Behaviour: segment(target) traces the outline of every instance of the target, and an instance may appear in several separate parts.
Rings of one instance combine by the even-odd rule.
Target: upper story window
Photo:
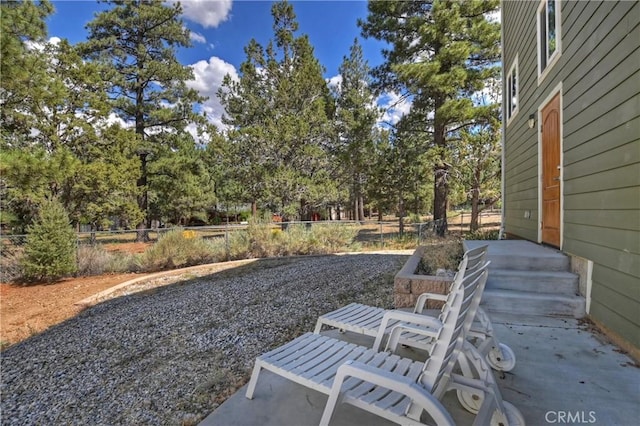
[[[515,116],[518,110],[519,100],[519,89],[518,66],[518,59],[517,55],[506,77],[506,112],[507,124],[509,123],[513,116]]]
[[[555,62],[560,55],[561,49],[561,37],[560,0],[542,0],[538,8],[537,17],[538,39],[538,72],[539,78],[543,78],[546,72]]]

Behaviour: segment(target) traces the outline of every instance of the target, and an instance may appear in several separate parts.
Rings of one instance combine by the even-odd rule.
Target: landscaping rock
[[[393,277],[407,259],[406,255],[380,254],[354,254],[265,260],[208,276],[106,301],[84,311],[79,315],[44,332],[2,351],[0,421],[1,425],[46,424],[71,424],[114,425],[151,424],[158,425],[195,424],[246,382],[257,356],[313,328],[318,316],[351,302],[365,303],[390,308],[393,288]]]

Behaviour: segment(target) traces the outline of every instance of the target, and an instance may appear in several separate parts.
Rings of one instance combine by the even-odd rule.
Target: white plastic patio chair
[[[318,335],[324,326],[337,328],[343,331],[348,331],[376,337],[374,349],[379,349],[383,338],[387,337],[393,327],[399,322],[406,322],[419,323],[419,317],[404,311],[396,310],[385,310],[381,308],[356,303],[352,303],[343,307],[319,317],[314,332]],[[499,371],[511,371],[515,366],[516,358],[512,349],[498,340],[489,317],[482,308],[478,307],[474,323],[468,333],[468,337],[474,341],[479,352],[484,356],[491,367]],[[463,273],[470,273],[485,265],[488,246],[485,245],[468,251],[463,255],[467,260]],[[402,336],[400,344],[426,350],[431,343],[431,338],[416,334],[406,333]],[[419,296],[413,311],[414,314],[423,314],[428,300],[446,301],[449,295],[425,293]],[[479,292],[476,296],[481,297],[483,292]],[[379,333],[381,326],[385,333]]]
[[[408,331],[429,335],[434,341],[428,352],[429,357],[424,363],[397,356],[387,351],[383,352],[314,333],[307,333],[284,345],[258,357],[245,396],[252,400],[260,373],[264,369],[329,396],[320,424],[328,425],[337,402],[348,403],[400,424],[421,425],[421,417],[425,412],[437,425],[455,425],[454,420],[440,401],[446,391],[456,390],[463,406],[465,400],[476,400],[477,412],[474,424],[479,425],[495,424],[524,425],[524,419],[517,408],[503,400],[492,373],[483,358],[472,345],[465,343],[464,336],[467,315],[474,315],[478,305],[473,303],[476,289],[485,285],[487,275],[486,266],[471,274],[458,274],[452,291],[453,295],[443,309],[442,321],[429,316],[430,328],[401,323],[391,332],[388,348],[393,351],[402,333]],[[469,356],[459,356],[463,345],[469,346],[473,358],[471,364],[478,379],[470,379],[453,373],[453,368],[461,357],[466,360]],[[464,360],[462,364],[470,367]]]

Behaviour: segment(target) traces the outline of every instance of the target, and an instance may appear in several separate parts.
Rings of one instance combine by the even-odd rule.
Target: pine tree
[[[374,106],[375,100],[370,84],[369,67],[363,56],[362,48],[356,37],[350,49],[349,57],[345,56],[339,69],[339,73],[342,79],[336,90],[336,121],[339,155],[347,175],[346,181],[350,183],[349,187],[354,208],[354,219],[364,221],[364,197],[369,175],[371,153],[373,149],[373,129],[380,114]]]
[[[33,105],[41,105],[41,99],[46,93],[47,83],[50,79],[46,72],[47,65],[44,55],[38,50],[31,47],[34,43],[44,43],[47,32],[45,20],[53,11],[53,7],[49,1],[45,0],[37,3],[30,1],[1,1],[0,6],[0,37],[0,132],[3,147],[21,145],[31,131],[33,115]]]
[[[447,161],[447,141],[451,134],[463,127],[472,125],[477,118],[486,115],[489,107],[474,105],[470,95],[482,89],[485,81],[497,76],[498,70],[500,32],[498,23],[489,22],[486,15],[498,8],[498,0],[474,0],[456,1],[452,0],[406,1],[395,0],[382,2],[372,1],[368,4],[369,14],[366,20],[359,22],[366,37],[373,37],[388,42],[392,48],[383,51],[386,62],[374,71],[380,86],[394,90],[406,90],[413,98],[413,104],[420,114],[431,111],[433,116],[423,123],[423,131],[429,131],[432,135],[434,150],[434,218],[443,224],[438,231],[443,236],[447,228],[446,216],[448,200],[448,180],[450,176],[450,167]]]
[[[76,236],[70,224],[68,216],[61,203],[55,200],[45,202],[41,205],[38,217],[34,224],[29,227],[22,266],[25,278],[32,280],[44,280],[51,281],[72,274],[77,270],[76,255]]]
[[[140,142],[137,152],[140,162],[141,172],[137,184],[140,191],[138,202],[140,210],[146,215],[148,210],[148,194],[149,176],[147,164],[156,152],[155,144],[168,144],[165,133],[180,132],[191,122],[201,123],[203,119],[193,112],[193,103],[205,101],[195,91],[186,87],[186,81],[193,78],[192,68],[179,64],[176,58],[176,48],[190,46],[189,31],[179,18],[182,12],[179,3],[169,5],[160,0],[107,0],[113,7],[97,14],[94,20],[87,25],[89,32],[88,41],[81,46],[85,57],[99,62],[103,67],[103,78],[111,84],[107,91],[112,95],[112,107],[123,120],[135,122],[135,132]],[[147,223],[141,222],[136,226],[141,230],[150,224],[147,216]],[[137,239],[147,239],[146,233],[140,232]]]
[[[83,60],[77,47],[64,40],[54,43],[46,43],[46,28],[44,20],[53,10],[49,2],[2,2],[2,73],[0,99],[2,103],[1,113],[2,153],[0,197],[4,208],[11,213],[12,225],[24,230],[35,218],[40,204],[50,198],[57,198],[75,223],[89,223],[95,228],[108,225],[110,217],[140,221],[138,206],[132,204],[137,192],[135,180],[139,176],[138,158],[126,158],[135,155],[137,147],[131,146],[136,137],[129,132],[113,127],[106,127],[106,118],[110,110],[107,100],[107,85],[100,74],[99,63]]]
[[[225,78],[219,95],[226,111],[225,123],[231,127],[229,134],[239,172],[237,177],[246,190],[254,211],[258,202],[289,217],[297,215],[304,219],[310,209],[326,202],[331,196],[334,185],[328,170],[329,157],[326,148],[332,137],[329,117],[333,112],[331,96],[322,75],[323,69],[315,57],[307,35],[296,37],[298,26],[292,6],[286,2],[278,2],[272,6],[274,37],[264,49],[257,41],[251,40],[245,50],[247,57],[241,66],[241,76],[239,82]]]
[[[150,209],[151,217],[157,219],[166,218],[171,223],[185,226],[192,217],[206,222],[206,210],[215,203],[214,184],[205,162],[205,151],[195,146],[192,136],[186,133],[173,136],[172,149],[166,148],[164,152],[158,156],[158,160],[150,164],[149,171],[154,178],[150,183]]]

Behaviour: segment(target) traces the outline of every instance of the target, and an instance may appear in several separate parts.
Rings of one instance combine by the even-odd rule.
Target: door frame
[[[542,243],[543,198],[543,169],[542,146],[542,111],[547,104],[557,95],[559,95],[559,125],[560,175],[560,219],[560,237],[559,248],[561,251],[563,247],[564,219],[564,175],[563,124],[563,100],[562,81],[555,87],[549,93],[538,106],[537,111],[536,127],[538,147],[537,146],[538,154],[538,225],[537,242]]]

